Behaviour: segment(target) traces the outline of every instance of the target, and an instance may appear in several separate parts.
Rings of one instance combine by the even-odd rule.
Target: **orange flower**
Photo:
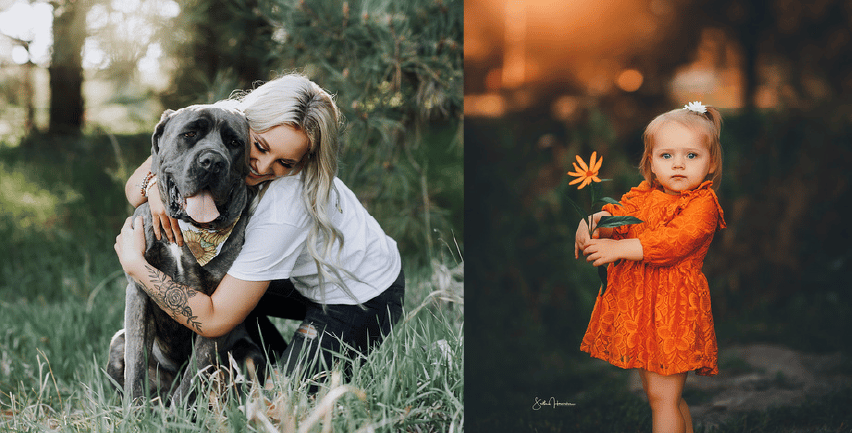
[[[602,157],[596,161],[596,150],[591,156],[588,166],[579,156],[576,156],[577,162],[572,164],[575,171],[566,173],[571,176],[577,177],[577,179],[572,180],[568,185],[573,185],[580,182],[578,189],[581,189],[592,182],[602,182],[598,175],[602,162]]]

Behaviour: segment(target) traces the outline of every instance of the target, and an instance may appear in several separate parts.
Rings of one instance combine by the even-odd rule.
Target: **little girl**
[[[590,240],[586,221],[581,221],[576,234],[575,257],[579,257],[580,250],[595,267],[613,262],[608,271],[608,288],[596,301],[588,328],[580,349],[621,368],[638,368],[651,407],[654,432],[692,432],[692,424],[688,406],[682,398],[682,392],[689,370],[701,375],[717,375],[717,349],[707,280],[701,271],[704,259],[715,232],[726,225],[714,190],[719,184],[722,163],[720,137],[721,117],[717,109],[693,102],[681,109],[676,109],[656,117],[647,127],[644,134],[644,152],[640,166],[644,181],[621,198],[622,206],[607,205],[593,217],[593,226],[604,215],[632,215],[644,221],[640,224],[597,229]]]

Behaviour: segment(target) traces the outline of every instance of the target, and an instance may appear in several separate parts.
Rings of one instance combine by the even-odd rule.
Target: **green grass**
[[[445,259],[430,266],[407,267],[405,317],[383,344],[345,380],[325,381],[316,395],[305,392],[309,382],[291,380],[276,373],[270,389],[257,389],[240,398],[210,398],[205,392],[191,408],[168,407],[149,403],[139,407],[125,404],[114,391],[105,372],[109,339],[122,325],[126,281],[113,249],[114,239],[129,210],[121,190],[128,171],[122,160],[140,161],[144,152],[131,153],[128,149],[147,149],[149,137],[119,137],[116,147],[105,136],[74,144],[73,151],[47,152],[53,144],[40,141],[41,150],[0,149],[0,235],[5,241],[0,253],[0,432],[11,431],[327,431],[463,431],[464,301],[459,287],[464,273],[451,276],[446,272],[459,266],[458,251],[442,246]],[[298,324],[281,320],[277,322],[285,333]]]

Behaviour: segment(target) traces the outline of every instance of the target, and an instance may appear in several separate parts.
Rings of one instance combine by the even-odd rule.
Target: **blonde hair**
[[[660,115],[653,119],[646,128],[643,135],[644,151],[639,167],[644,179],[654,187],[658,187],[659,183],[651,170],[651,164],[653,148],[656,135],[662,126],[669,122],[675,122],[693,131],[699,135],[703,143],[707,145],[710,153],[711,166],[715,169],[704,178],[713,182],[712,187],[716,191],[720,184],[722,172],[722,151],[720,139],[720,134],[722,119],[720,112],[714,107],[706,106],[706,113],[702,113],[683,108],[675,109]]]
[[[350,297],[355,298],[341,278],[340,269],[327,259],[332,253],[334,244],[339,242],[338,255],[344,244],[343,234],[331,222],[329,210],[333,192],[337,194],[334,181],[338,171],[338,159],[340,151],[339,135],[342,124],[341,115],[332,95],[301,74],[291,73],[264,83],[250,92],[242,92],[231,96],[238,100],[252,130],[261,133],[280,125],[288,125],[306,133],[310,147],[301,162],[300,174],[303,185],[302,200],[313,221],[306,243],[307,249],[317,265],[322,296],[325,297],[324,282],[328,280],[336,281]],[[260,196],[266,191],[262,186]]]

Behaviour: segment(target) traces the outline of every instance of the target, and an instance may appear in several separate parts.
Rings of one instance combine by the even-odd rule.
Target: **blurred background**
[[[145,142],[164,109],[218,101],[237,91],[287,72],[302,72],[335,95],[346,120],[343,181],[361,186],[359,195],[391,230],[420,261],[435,252],[435,231],[463,239],[461,164],[462,51],[461,2],[449,7],[441,1],[413,1],[392,7],[386,2],[223,1],[121,0],[71,0],[67,1],[3,0],[0,5],[0,149],[8,155],[53,160],[62,157],[80,159],[86,151],[106,160],[97,162],[118,182],[151,150]],[[4,216],[30,212],[25,203],[3,201]],[[5,189],[9,198],[22,195],[11,182]],[[126,209],[118,206],[117,213],[123,216]],[[433,21],[423,19],[433,13]]]
[[[617,198],[642,180],[637,168],[642,153],[642,130],[654,116],[696,100],[721,109],[724,171],[719,196],[729,228],[717,233],[705,263],[720,350],[761,344],[793,354],[831,354],[839,360],[834,373],[849,367],[852,294],[846,278],[852,256],[848,216],[852,149],[852,3],[844,0],[801,1],[787,0],[728,1],[630,0],[552,2],[539,0],[465,0],[465,109],[466,238],[470,267],[466,283],[473,298],[468,310],[467,375],[468,428],[475,431],[650,431],[650,412],[638,393],[629,393],[629,373],[591,360],[578,349],[599,287],[593,266],[573,259],[573,242],[578,219],[565,199],[588,200],[586,191],[566,186],[575,154],[587,160],[593,151],[603,156],[601,177],[615,180],[601,185],[604,194]],[[721,431],[846,431],[850,418],[838,414],[852,402],[847,381],[840,381],[817,406],[829,412],[818,415],[811,406],[787,410],[788,416],[753,414],[765,430],[734,420]],[[721,399],[705,389],[687,389],[687,402],[721,413],[749,405],[714,403]],[[719,352],[723,373],[766,374],[742,358]],[[537,398],[576,403],[575,407],[536,411],[532,408]],[[787,390],[808,388],[787,383]],[[740,381],[740,389],[754,386]]]
[[[0,389],[0,407],[38,395],[30,392],[43,382],[41,361],[49,359],[58,382],[58,411],[80,388],[80,365],[103,366],[110,337],[122,324],[125,280],[113,248],[115,237],[131,209],[124,196],[124,182],[150,153],[152,132],[163,110],[226,99],[235,90],[246,90],[284,73],[301,72],[334,95],[345,118],[340,176],[400,246],[411,286],[406,298],[408,311],[422,306],[428,322],[462,339],[463,307],[451,308],[454,303],[463,304],[464,221],[463,216],[463,2],[455,0],[412,0],[400,3],[383,0],[0,0],[0,240]],[[440,319],[431,314],[438,294],[448,300],[438,310],[453,311]]]

